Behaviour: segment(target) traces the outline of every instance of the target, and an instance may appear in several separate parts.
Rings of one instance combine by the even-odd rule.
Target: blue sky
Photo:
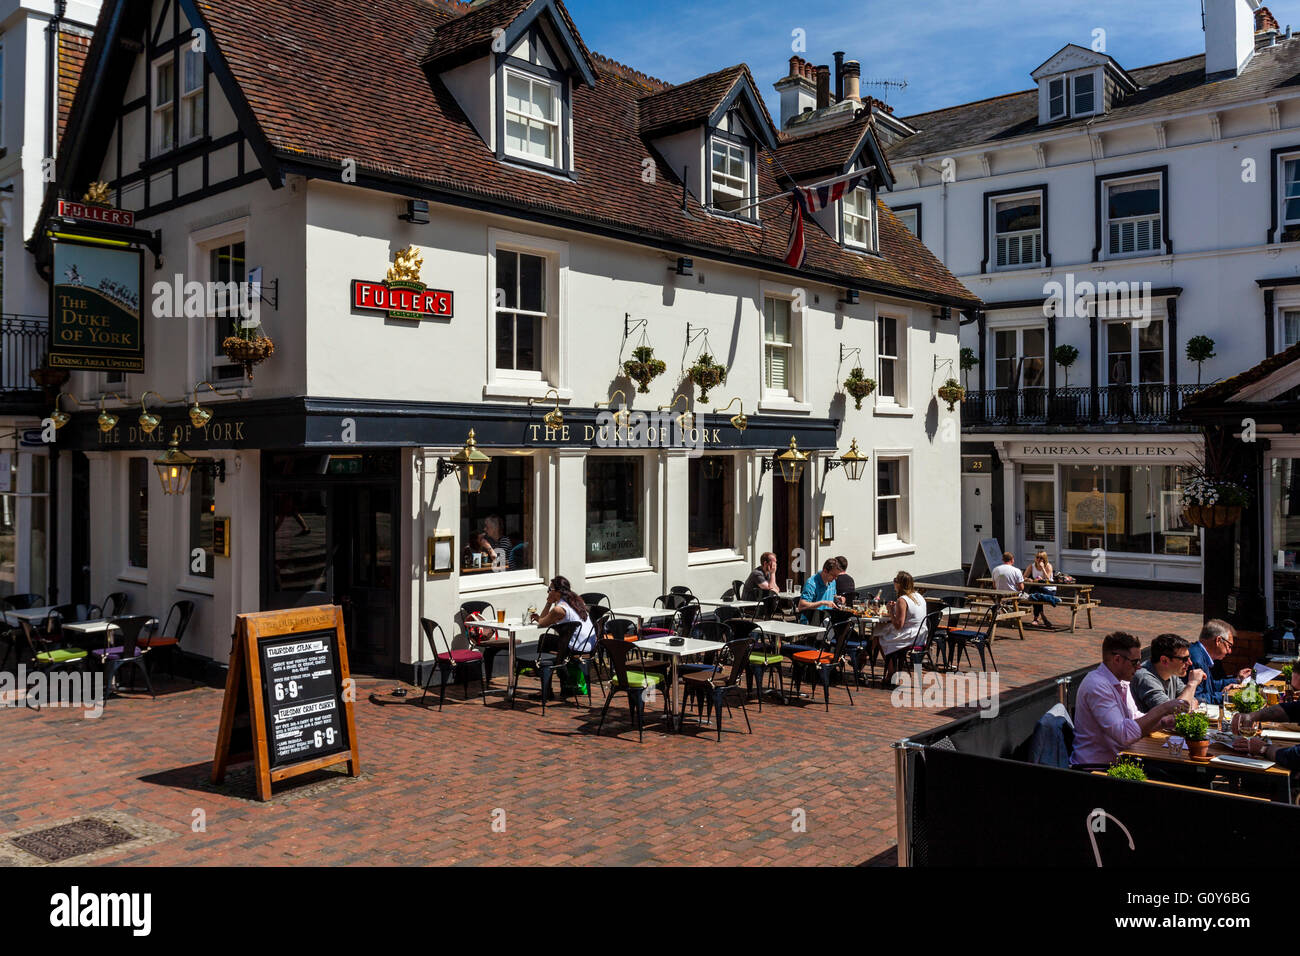
[[[814,63],[831,63],[836,49],[861,62],[863,79],[907,79],[906,90],[889,89],[887,100],[903,116],[1031,87],[1030,72],[1069,41],[1091,48],[1095,29],[1105,30],[1105,50],[1127,69],[1204,52],[1199,0],[1010,0],[836,0],[672,0],[564,0],[589,48],[674,84],[738,62],[748,62],[775,118],[779,101],[771,84],[786,73],[794,29],[805,30],[807,51],[800,54]],[[1290,15],[1300,29],[1300,2],[1277,0],[1270,6],[1285,30]],[[882,90],[864,87],[864,94],[880,95]]]

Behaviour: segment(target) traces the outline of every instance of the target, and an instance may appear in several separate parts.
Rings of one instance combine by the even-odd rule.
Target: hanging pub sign
[[[83,220],[100,224],[127,227],[134,227],[134,212],[86,202],[58,200],[58,216]]]
[[[211,777],[214,785],[223,782],[228,764],[252,759],[259,800],[269,800],[275,782],[344,762],[351,777],[360,773],[342,607],[327,605],[289,610],[238,614]]]
[[[52,294],[48,362],[50,367],[70,369],[140,373],[145,372],[141,294],[143,287],[143,253],[136,249],[104,246],[63,240],[53,242]]]
[[[352,281],[352,305],[354,309],[384,311],[390,319],[452,318],[453,312],[453,295],[451,291],[430,289],[419,279],[423,261],[413,245],[397,252],[384,281],[378,282],[357,279]]]

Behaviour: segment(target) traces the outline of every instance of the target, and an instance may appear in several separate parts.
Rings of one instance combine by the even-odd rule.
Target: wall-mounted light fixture
[[[688,277],[693,276],[693,259],[689,257],[677,257],[676,264],[673,270],[677,276]]]
[[[626,405],[626,395],[623,390],[619,389],[613,392],[609,397],[607,403],[607,407],[614,411],[615,407],[614,402],[616,396],[622,396],[623,400],[613,414],[614,422],[616,427],[626,428],[630,420],[630,414]]]
[[[747,429],[748,423],[748,419],[743,410],[743,400],[738,396],[731,400],[727,406],[713,409],[713,413],[725,412],[738,402],[740,403],[740,411],[737,415],[731,416],[730,422],[734,428],[743,433]]]
[[[406,204],[407,212],[398,216],[399,220],[414,224],[426,224],[430,223],[429,214],[429,205],[427,201],[421,200],[408,200]]]
[[[56,395],[53,409],[49,417],[53,423],[56,431],[64,427],[70,420],[70,415],[60,410],[59,405],[59,399],[65,396],[70,397],[77,405],[81,405],[79,401],[75,396],[70,393],[61,392]]]
[[[440,480],[459,470],[463,490],[471,495],[479,492],[487,476],[491,458],[478,450],[474,430],[470,428],[465,446],[449,459],[440,459],[438,463],[438,476]]]
[[[841,304],[854,305],[859,304],[860,298],[859,290],[850,288],[845,290],[845,296]]]
[[[530,407],[534,405],[539,401],[544,401],[554,396],[555,402],[556,403],[554,409],[543,416],[543,420],[546,425],[551,428],[558,428],[564,424],[564,418],[559,407],[559,397],[557,389],[550,389],[541,400],[530,398],[527,403]]]
[[[137,420],[142,432],[146,435],[151,435],[158,428],[161,423],[161,418],[159,415],[149,412],[146,405],[148,395],[153,394],[158,396],[161,400],[162,396],[155,392],[151,391],[146,391],[142,396],[140,401],[141,409],[141,413]]]
[[[850,481],[858,481],[862,477],[869,458],[859,453],[856,439],[852,439],[849,451],[839,458],[831,458],[826,461],[824,468],[824,475],[828,474],[837,467],[844,467]]]
[[[659,411],[672,410],[677,406],[679,399],[685,410],[680,414],[676,416],[676,421],[679,427],[683,430],[690,429],[694,423],[694,415],[689,406],[689,400],[684,394],[678,393],[670,404],[657,406]]]
[[[788,483],[796,483],[800,479],[809,459],[808,454],[797,449],[797,439],[792,435],[787,451],[779,455],[763,459],[760,476],[775,467],[779,470],[784,480]]]
[[[100,432],[106,434],[114,429],[118,423],[119,418],[104,408],[104,402],[105,398],[110,396],[124,402],[121,396],[114,392],[111,392],[106,395],[101,395],[99,402],[99,414],[97,420],[97,424]]]

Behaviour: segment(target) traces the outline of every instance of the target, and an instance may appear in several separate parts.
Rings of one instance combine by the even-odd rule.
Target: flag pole
[[[863,176],[875,171],[876,167],[874,165],[851,173],[839,175],[808,186],[798,188],[814,189],[835,184],[844,181]],[[740,213],[772,201],[786,197],[790,194],[791,190],[784,191],[728,211],[732,213]]]

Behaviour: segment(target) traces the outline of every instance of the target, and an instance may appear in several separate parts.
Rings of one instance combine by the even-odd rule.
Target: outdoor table
[[[676,611],[661,607],[635,606],[613,608],[610,613],[612,617],[635,618],[638,623],[638,631],[643,626],[645,621],[666,618],[671,618],[676,615]]]
[[[20,610],[8,609],[3,612],[7,621],[12,625],[17,621],[25,621],[33,625],[42,623],[56,610],[56,606],[44,606]]]
[[[710,608],[729,607],[734,608],[741,612],[750,612],[749,616],[761,606],[761,602],[745,600],[726,600],[718,599],[712,600],[702,599],[698,599],[697,603],[703,608]]]
[[[674,645],[669,642],[674,638],[666,637],[656,637],[638,641],[636,646],[640,650],[666,655],[670,658],[670,726],[676,728],[680,726],[679,703],[680,693],[678,683],[678,662],[680,658],[717,651],[725,647],[725,643],[684,637],[682,645]]]
[[[1195,770],[1212,775],[1239,776],[1266,783],[1272,790],[1272,799],[1276,802],[1291,803],[1290,771],[1275,764],[1265,770],[1241,764],[1193,761],[1186,752],[1175,756],[1165,744],[1172,735],[1162,731],[1155,731],[1130,745],[1128,749],[1121,751],[1121,756],[1130,756],[1188,770]],[[1211,758],[1218,756],[1243,756],[1226,745],[1211,740],[1208,753]]]
[[[788,600],[796,600],[801,597],[802,591],[780,591],[775,593],[777,597]]]
[[[480,621],[474,620],[471,626],[498,631],[504,631],[508,638],[508,666],[506,700],[513,700],[516,691],[517,679],[515,670],[516,658],[516,648],[520,634],[526,635],[525,643],[535,643],[546,629],[532,623],[528,624],[513,622]]]
[[[817,625],[803,624],[792,622],[770,620],[757,622],[759,630],[776,638],[776,652],[780,652],[782,639],[797,638],[811,636],[819,636],[825,633],[825,628]]]
[[[67,623],[62,624],[61,628],[66,642],[71,637],[76,638],[78,643],[90,637],[104,637],[106,647],[111,647],[113,643],[114,633],[120,630],[112,620],[100,618],[88,621]]]

